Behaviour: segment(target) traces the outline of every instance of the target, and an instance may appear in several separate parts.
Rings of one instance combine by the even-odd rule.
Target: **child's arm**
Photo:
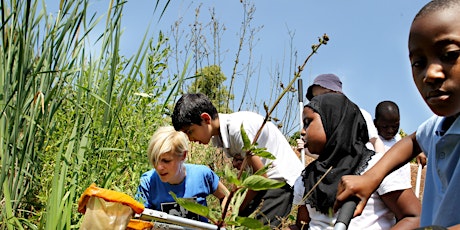
[[[391,229],[393,230],[400,229],[414,229],[418,227],[420,222],[421,204],[420,202],[413,192],[412,188],[407,188],[409,189],[399,190],[387,193],[380,196],[382,200],[385,204],[394,214],[396,218],[397,222]]]
[[[216,190],[213,194],[214,196],[218,198],[221,204],[222,210],[224,209],[228,199],[229,191],[223,183],[219,181],[218,186]]]
[[[414,133],[407,136],[398,142],[386,152],[384,156],[369,170],[360,176],[343,176],[339,185],[334,210],[338,210],[344,202],[347,199],[352,196],[357,196],[361,200],[358,204],[355,211],[354,216],[361,214],[370,196],[376,189],[382,181],[384,177],[410,160],[421,152],[420,148],[416,140],[416,134]]]
[[[460,223],[459,225],[455,225],[455,226],[448,227],[448,230],[460,230]]]

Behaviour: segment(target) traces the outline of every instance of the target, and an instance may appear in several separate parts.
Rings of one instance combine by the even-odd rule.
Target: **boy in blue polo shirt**
[[[413,134],[407,136],[394,145],[376,165],[361,176],[344,176],[339,184],[337,199],[335,210],[349,197],[355,195],[361,199],[355,211],[355,216],[361,213],[370,195],[387,174],[409,161],[422,151],[426,154],[428,160],[420,226],[424,227],[439,228],[460,229],[460,213],[458,209],[460,205],[460,198],[458,194],[460,187],[460,50],[460,0],[433,0],[425,5],[414,18],[410,30],[408,46],[413,78],[418,90],[426,103],[435,114],[421,125]]]

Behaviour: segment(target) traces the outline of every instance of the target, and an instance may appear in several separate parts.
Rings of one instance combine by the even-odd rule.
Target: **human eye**
[[[441,61],[451,63],[455,63],[459,57],[460,55],[460,50],[454,50],[452,51],[444,52],[441,57],[440,56]]]
[[[411,56],[410,59],[411,64],[412,68],[423,68],[426,64],[426,58],[425,58],[418,56]]]
[[[307,129],[311,121],[309,119],[305,118],[304,120],[303,118],[303,129]]]
[[[161,162],[165,164],[169,163],[172,161],[169,159],[162,159]]]

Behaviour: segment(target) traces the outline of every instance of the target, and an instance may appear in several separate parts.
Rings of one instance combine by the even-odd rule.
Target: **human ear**
[[[186,150],[182,152],[181,159],[182,161],[185,160],[188,152],[187,150]]]
[[[206,121],[206,124],[210,124],[212,119],[210,115],[207,113],[202,113],[200,116],[205,123]]]

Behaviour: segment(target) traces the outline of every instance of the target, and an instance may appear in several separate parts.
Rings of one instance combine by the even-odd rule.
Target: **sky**
[[[318,38],[327,33],[330,39],[326,46],[322,46],[307,64],[301,76],[305,94],[307,86],[311,84],[316,76],[323,73],[333,73],[339,76],[343,83],[343,91],[351,100],[374,116],[375,107],[380,101],[389,100],[396,102],[399,106],[401,115],[401,128],[407,133],[413,133],[421,123],[433,114],[420,96],[412,79],[407,47],[408,33],[412,19],[421,7],[429,1],[425,0],[387,0],[383,1],[363,0],[323,0],[319,1],[307,0],[288,0],[284,1],[266,0],[252,0],[255,10],[251,24],[253,28],[259,28],[255,36],[255,42],[251,57],[257,68],[258,81],[250,84],[259,84],[259,89],[269,87],[264,79],[273,73],[275,66],[283,66],[282,76],[287,79],[293,73],[286,69],[293,68],[286,63],[291,49],[297,52],[298,63],[304,60],[311,50],[311,45],[317,43]],[[167,31],[180,17],[184,26],[193,23],[197,6],[201,5],[202,21],[209,21],[209,9],[214,8],[217,18],[225,27],[221,45],[225,51],[221,69],[227,77],[231,75],[239,39],[240,29],[243,16],[243,4],[238,0],[226,0],[214,1],[210,0],[196,1],[172,0],[162,19],[158,21],[159,12],[153,13],[155,1],[149,0],[128,0],[125,6],[122,21],[125,30],[121,42],[121,52],[128,54],[136,51],[142,37],[149,26],[152,36],[157,35],[159,30]],[[92,0],[89,7],[104,14],[108,5],[106,0]],[[268,90],[258,90],[257,95],[260,101],[271,96],[263,94]],[[240,100],[237,94],[235,100]],[[238,84],[244,84],[241,80]]]

